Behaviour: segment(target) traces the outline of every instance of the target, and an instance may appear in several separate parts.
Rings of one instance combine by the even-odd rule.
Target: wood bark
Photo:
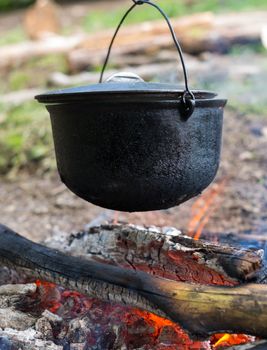
[[[61,10],[56,3],[52,0],[37,0],[34,5],[29,8],[26,12],[24,18],[24,28],[27,34],[30,38],[35,40],[41,38],[46,37],[54,33],[59,33],[61,26],[61,16],[60,14]]]
[[[63,253],[32,242],[20,236],[4,226],[0,226],[0,259],[1,263],[20,269],[35,277],[42,278],[69,288],[77,290],[85,294],[124,304],[128,304],[143,308],[169,318],[180,325],[194,336],[205,337],[209,334],[223,332],[247,333],[258,336],[267,337],[267,286],[249,284],[244,286],[232,287],[222,287],[206,286],[174,281],[164,278],[155,277],[143,272],[109,265],[94,261],[88,261],[78,257],[69,256]]]
[[[261,270],[263,250],[255,250],[234,248],[227,245],[220,245],[201,240],[196,241],[189,237],[182,235],[180,231],[174,228],[168,227],[161,229],[155,227],[147,228],[131,225],[104,225],[97,227],[92,227],[85,231],[63,238],[59,241],[52,238],[45,243],[56,249],[63,249],[72,255],[77,255],[89,259],[132,269],[145,271],[151,274],[175,280],[206,284],[232,285],[256,278]]]

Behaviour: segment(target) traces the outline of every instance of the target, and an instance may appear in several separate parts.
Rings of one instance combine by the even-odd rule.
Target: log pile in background
[[[27,34],[29,38],[36,40],[36,39],[40,39],[48,37],[56,33],[59,33],[61,28],[61,22],[60,9],[56,3],[52,0],[37,0],[34,5],[29,8],[26,12],[24,18],[24,27]]]
[[[219,52],[220,53],[226,52],[235,44],[260,43],[262,29],[267,20],[267,12],[256,12],[234,14],[216,15],[209,13],[203,13],[176,19],[172,19],[172,24],[185,52],[192,54],[198,54],[205,51]],[[68,60],[71,71],[80,71],[98,63],[101,64],[114,30],[114,29],[99,32],[95,34],[90,34],[76,35],[69,37],[52,37],[47,40],[32,42],[31,41],[0,48],[0,69],[8,69],[23,63],[32,58],[54,53],[61,53],[65,54]],[[152,56],[156,55],[160,50],[167,49],[173,49],[174,47],[167,25],[164,21],[155,21],[129,26],[123,27],[114,45],[113,58],[114,62],[123,55],[142,53]]]

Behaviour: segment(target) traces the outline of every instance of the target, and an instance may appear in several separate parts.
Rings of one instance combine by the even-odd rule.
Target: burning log
[[[266,350],[267,348],[267,342],[263,340],[264,341],[260,341],[253,343],[255,344],[247,344],[239,346],[235,346],[228,349],[229,350]]]
[[[46,243],[54,248],[66,251],[72,255],[82,256],[88,259],[136,270],[141,270],[148,273],[173,280],[205,284],[215,284],[232,286],[256,277],[261,266],[262,258],[262,251],[238,249],[225,245],[218,245],[203,241],[197,241],[183,235],[175,228],[165,228],[161,230],[154,227],[148,229],[131,225],[101,225],[103,226],[89,228],[88,232],[81,232],[71,236],[64,241],[57,241],[52,239]]]
[[[0,262],[4,265],[11,266],[35,278],[41,278],[94,297],[123,304],[133,305],[166,317],[178,323],[194,336],[203,337],[215,332],[241,332],[263,337],[267,337],[267,286],[252,284],[235,287],[220,287],[206,286],[174,281],[163,278],[155,277],[141,271],[127,269],[67,255],[58,251],[32,242],[20,236],[4,226],[0,226]],[[255,266],[255,259],[258,258],[258,266],[260,266],[260,257],[256,252],[253,261],[248,260],[246,266],[251,264]]]

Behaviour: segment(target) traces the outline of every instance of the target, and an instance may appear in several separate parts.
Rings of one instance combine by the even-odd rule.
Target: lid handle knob
[[[140,82],[144,82],[144,80],[136,74],[129,72],[120,72],[114,74],[105,80],[105,82],[109,83],[112,82],[120,83],[121,82],[135,83]]]

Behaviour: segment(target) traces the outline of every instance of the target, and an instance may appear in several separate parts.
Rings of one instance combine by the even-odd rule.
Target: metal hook
[[[195,99],[194,94],[190,90],[188,84],[188,77],[182,50],[175,33],[173,28],[168,17],[162,9],[158,5],[154,3],[149,0],[132,0],[134,4],[128,9],[122,18],[113,36],[110,44],[108,50],[103,66],[100,77],[99,83],[102,83],[103,77],[110,55],[113,44],[118,32],[126,18],[129,14],[136,6],[140,5],[147,4],[157,9],[161,14],[164,18],[168,26],[170,31],[181,61],[183,71],[185,87],[185,90],[182,97],[182,103],[186,112],[187,118],[193,113],[195,105]]]
[[[145,3],[143,2],[147,2],[148,1],[138,0],[131,0],[137,5],[142,5]]]

